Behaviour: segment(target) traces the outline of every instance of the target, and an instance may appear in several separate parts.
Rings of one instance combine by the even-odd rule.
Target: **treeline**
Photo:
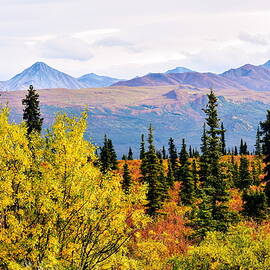
[[[80,118],[70,118],[63,114],[58,114],[51,128],[42,134],[42,126],[43,120],[40,113],[38,94],[31,85],[23,102],[24,107],[22,124],[15,124],[8,121],[9,109],[3,108],[0,115],[0,269],[7,269],[149,269],[268,269],[270,265],[268,253],[270,246],[266,223],[270,213],[270,111],[267,111],[266,121],[260,123],[256,137],[255,156],[250,159],[247,145],[242,139],[239,148],[227,149],[225,139],[226,130],[218,115],[218,107],[217,98],[212,90],[208,95],[208,103],[204,109],[205,121],[202,132],[200,149],[194,149],[183,140],[178,151],[173,138],[169,138],[168,149],[164,146],[160,151],[155,148],[153,126],[149,126],[147,138],[142,134],[140,145],[140,172],[139,179],[134,179],[129,167],[130,161],[134,159],[132,149],[123,157],[124,163],[120,170],[112,140],[106,135],[102,147],[98,149],[83,138],[87,125],[87,113],[82,113]],[[241,205],[238,210],[231,207],[233,193],[238,194]],[[242,254],[246,255],[246,260],[241,259]],[[188,251],[190,245],[194,246],[192,250]],[[172,251],[172,246],[179,248]]]

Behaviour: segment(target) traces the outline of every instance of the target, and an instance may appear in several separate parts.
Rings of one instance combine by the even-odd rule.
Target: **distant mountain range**
[[[37,62],[30,67],[26,69],[9,80],[0,82],[0,90],[4,91],[25,90],[32,84],[37,89],[63,88],[72,89],[76,89],[96,87],[103,87],[108,86],[119,81],[119,79],[102,76],[97,75],[93,73],[87,74],[79,78],[75,78],[65,73],[59,71],[53,68],[42,62]]]
[[[146,75],[142,77],[135,78],[131,80],[123,81],[115,83],[113,86],[128,86],[132,87],[145,86],[155,86],[176,85],[191,85],[195,87],[205,88],[224,89],[231,89],[229,88],[238,89],[242,89],[246,88],[241,85],[236,81],[230,79],[213,73],[186,72],[184,73],[153,73]]]
[[[180,73],[174,73],[179,69],[170,70],[165,73],[150,73],[144,76],[125,81],[121,81],[114,84],[114,86],[127,86],[131,87],[146,86],[154,86],[177,85],[190,85],[196,87],[204,88],[225,89],[237,89],[241,90],[248,89],[259,91],[266,91],[270,90],[270,60],[264,64],[257,66],[248,64],[235,69],[231,69],[221,74],[210,73],[188,72],[182,72],[183,68],[179,67]]]
[[[270,60],[264,64],[256,66],[248,64],[238,68],[228,70],[221,74],[209,73],[202,73],[194,71],[185,72],[182,66],[164,73],[150,73],[144,76],[125,81],[117,81],[118,79],[90,74],[75,78],[52,68],[41,62],[35,64],[6,82],[0,82],[0,89],[15,90],[24,90],[28,88],[29,84],[33,84],[36,89],[48,89],[39,91],[42,117],[44,117],[44,130],[51,125],[55,114],[60,111],[72,115],[78,115],[89,106],[89,125],[86,136],[93,139],[96,144],[101,145],[104,133],[108,135],[112,140],[120,156],[132,147],[134,154],[138,153],[141,133],[147,134],[147,127],[151,122],[155,130],[156,147],[167,146],[168,138],[173,136],[179,146],[181,138],[187,138],[187,143],[199,148],[203,120],[205,116],[202,109],[207,102],[207,94],[210,88],[214,88],[219,101],[219,113],[226,130],[226,140],[228,146],[239,145],[240,139],[244,139],[252,149],[255,142],[255,135],[259,122],[265,119],[266,112],[270,107]],[[25,91],[6,91],[1,94],[0,100],[2,104],[8,102],[11,110],[11,119],[19,123],[22,119],[22,99],[25,95]],[[88,87],[96,87],[93,91]]]
[[[26,69],[9,80],[0,82],[0,90],[8,91],[19,90],[26,90],[31,83],[37,89],[65,88],[69,89],[96,88],[114,86],[145,87],[143,86],[188,85],[194,87],[220,89],[237,89],[242,90],[249,89],[259,91],[266,91],[270,90],[270,60],[264,64],[258,66],[247,64],[238,68],[228,70],[221,74],[209,73],[211,72],[204,73],[196,72],[184,67],[178,67],[169,70],[164,73],[150,73],[144,76],[138,77],[128,80],[122,80],[115,78],[104,76],[100,76],[93,73],[86,74],[78,78],[76,78],[55,69],[42,62],[38,62]]]

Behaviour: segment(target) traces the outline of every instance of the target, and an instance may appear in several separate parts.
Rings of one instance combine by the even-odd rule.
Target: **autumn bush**
[[[229,270],[240,269],[247,270],[270,269],[270,235],[264,225],[254,227],[243,224],[238,225],[230,228],[228,232],[224,233],[220,232],[209,232],[204,240],[197,246],[191,247],[187,255],[183,255],[177,258],[174,258],[171,262],[174,270],[206,270],[210,269],[223,270]]]
[[[8,123],[8,109],[3,109],[0,115],[0,182],[1,186],[0,195],[0,269],[110,269],[120,264],[123,269],[129,269],[132,262],[127,255],[127,245],[134,233],[146,225],[149,220],[144,214],[144,209],[135,205],[145,205],[145,191],[143,186],[140,188],[136,187],[136,196],[125,195],[121,187],[121,177],[110,173],[103,176],[95,165],[95,147],[83,138],[86,127],[86,114],[82,114],[81,118],[69,118],[65,115],[58,115],[52,128],[44,137],[34,132],[28,138],[26,126],[21,124]],[[132,220],[132,227],[128,224],[127,219]]]

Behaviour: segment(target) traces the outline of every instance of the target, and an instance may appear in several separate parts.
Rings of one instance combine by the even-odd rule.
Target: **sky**
[[[220,73],[231,68],[235,68],[248,63],[258,65],[270,60],[270,0],[187,0],[50,0],[0,0],[0,80],[6,80],[38,61],[42,61],[55,68],[76,77],[92,72],[102,75],[106,75],[126,79],[146,74],[150,72],[164,72],[177,66],[182,66],[201,72],[213,72]]]

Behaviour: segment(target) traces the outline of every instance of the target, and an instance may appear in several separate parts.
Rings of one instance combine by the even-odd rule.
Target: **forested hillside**
[[[265,112],[265,120],[259,123],[253,147],[241,139],[239,147],[230,147],[226,141],[226,127],[219,115],[218,100],[213,90],[209,90],[203,110],[205,122],[200,134],[201,140],[198,148],[186,143],[186,138],[182,138],[180,145],[176,144],[173,137],[168,138],[168,144],[160,149],[156,147],[154,138],[156,134],[155,126],[149,123],[147,134],[141,132],[141,139],[138,143],[140,159],[135,159],[131,146],[119,161],[109,133],[104,136],[102,147],[96,148],[85,134],[87,127],[87,111],[83,112],[80,117],[70,117],[62,113],[57,115],[50,129],[44,130],[40,106],[39,95],[31,85],[27,94],[22,100],[23,110],[23,118],[21,123],[17,124],[9,120],[10,109],[3,104],[0,115],[0,268],[5,270],[30,269],[90,269],[135,270],[250,269],[270,269],[270,224],[268,220],[270,212],[270,111]]]

